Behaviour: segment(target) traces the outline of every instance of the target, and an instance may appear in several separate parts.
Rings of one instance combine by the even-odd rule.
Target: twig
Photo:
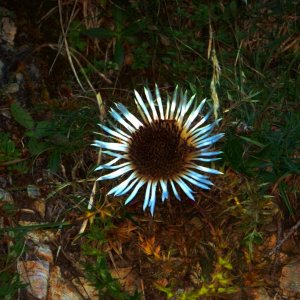
[[[274,259],[271,265],[270,272],[271,277],[273,280],[276,273],[278,267],[279,253],[279,247],[276,251],[275,247],[273,250],[274,250],[275,256],[274,254]],[[277,244],[278,246],[278,241],[281,240],[282,236],[282,223],[280,217],[278,217],[277,224]]]
[[[286,241],[297,231],[300,226],[300,219],[289,231],[277,244],[272,250],[269,254],[270,255],[275,254],[273,253],[279,252],[281,247],[285,241]]]
[[[87,209],[89,212],[92,208],[94,203],[94,197],[96,193],[97,187],[97,180],[95,180],[94,183],[90,197]],[[85,230],[89,220],[89,218],[86,218],[83,222],[81,227],[79,231],[79,232],[74,240],[75,240],[80,237],[81,234],[84,233]],[[98,153],[97,165],[99,165],[102,159],[102,155],[101,148]]]
[[[30,158],[29,157],[27,158],[22,158],[16,159],[9,161],[4,162],[0,162],[0,166],[6,166],[16,164],[18,163],[26,160]]]

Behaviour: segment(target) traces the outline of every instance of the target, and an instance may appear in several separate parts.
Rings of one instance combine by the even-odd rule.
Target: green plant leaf
[[[123,37],[127,37],[132,36],[138,33],[145,27],[145,23],[144,22],[139,20],[139,21],[133,23],[129,25],[122,30],[122,35]]]
[[[30,153],[30,154],[35,155],[39,155],[43,152],[49,149],[50,148],[48,144],[44,142],[39,141],[35,138],[34,137],[30,139],[28,143],[28,149]]]
[[[114,6],[112,10],[112,12],[113,18],[116,24],[116,30],[120,30],[120,29],[125,21],[126,19],[126,15],[123,10],[116,6]]]
[[[244,237],[243,241],[248,249],[249,253],[251,257],[253,256],[254,246],[254,244],[260,244],[263,242],[263,238],[262,233],[259,232],[254,229],[253,231],[249,233]]]
[[[228,134],[228,139],[227,137],[226,143],[223,148],[225,159],[228,161],[232,168],[239,171],[244,171],[244,167],[243,154],[244,150],[242,140],[237,137],[231,134]]]
[[[27,287],[26,286],[20,279],[18,274],[12,276],[9,272],[1,272],[0,275],[0,280],[1,284],[0,289],[0,295],[1,299],[14,299],[15,294],[17,293],[19,289]]]
[[[24,135],[25,136],[30,138],[34,137],[35,139],[36,135],[34,130],[29,130],[25,132]]]
[[[290,215],[294,216],[294,211],[289,199],[289,198],[286,192],[286,184],[285,184],[281,182],[278,186],[279,188],[279,192],[282,199],[290,214]]]
[[[53,123],[49,121],[45,120],[37,123],[35,130],[35,134],[37,138],[41,138],[50,136],[56,130],[53,127]]]
[[[253,144],[261,148],[264,148],[265,146],[265,145],[257,141],[250,138],[243,136],[241,136],[239,137],[249,143]]]
[[[68,39],[73,47],[83,52],[86,47],[87,43],[86,39],[82,36],[82,31],[86,29],[84,27],[81,23],[81,22],[75,20],[71,23],[70,28],[68,35]]]
[[[60,162],[61,156],[61,152],[57,150],[55,150],[55,151],[51,153],[49,159],[48,164],[49,168],[52,172],[56,172],[58,168]]]
[[[12,115],[14,118],[19,124],[27,129],[33,129],[34,125],[34,122],[31,116],[27,110],[21,107],[18,103],[15,102],[11,104],[11,111]]]
[[[86,30],[82,32],[82,34],[88,36],[98,38],[111,38],[116,37],[116,33],[115,32],[105,28],[92,28],[87,30]]]
[[[119,66],[123,64],[124,58],[124,48],[121,42],[119,41],[117,41],[115,47],[114,59]]]

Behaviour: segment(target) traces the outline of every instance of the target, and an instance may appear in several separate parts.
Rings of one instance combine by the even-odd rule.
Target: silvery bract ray
[[[143,209],[149,207],[152,216],[154,212],[157,194],[161,193],[162,202],[169,198],[170,192],[179,200],[181,200],[179,187],[189,199],[195,200],[192,186],[208,190],[213,185],[206,174],[223,174],[217,170],[201,165],[220,159],[213,157],[223,152],[210,150],[213,144],[223,137],[223,133],[211,135],[215,126],[219,123],[220,119],[206,125],[212,111],[203,116],[202,112],[206,99],[199,104],[195,105],[195,95],[188,99],[186,92],[180,95],[177,86],[174,92],[172,98],[163,103],[158,87],[155,88],[156,99],[154,99],[149,89],[144,89],[147,102],[143,100],[139,93],[135,91],[136,103],[139,113],[138,117],[134,116],[123,104],[116,104],[116,109],[111,108],[110,114],[116,123],[109,123],[109,127],[102,124],[98,124],[106,134],[108,141],[96,140],[93,145],[104,149],[102,153],[112,157],[112,160],[97,167],[96,170],[110,170],[107,174],[101,176],[97,180],[119,179],[120,181],[107,194],[117,196],[127,195],[126,204],[133,200],[139,192],[145,191]]]

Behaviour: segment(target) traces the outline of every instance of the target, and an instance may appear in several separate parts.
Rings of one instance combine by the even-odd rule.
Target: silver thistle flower
[[[102,153],[112,157],[110,162],[98,166],[95,170],[113,170],[112,172],[97,178],[102,180],[122,178],[122,182],[111,189],[107,195],[121,196],[130,192],[124,204],[127,204],[133,200],[142,187],[146,187],[143,207],[144,211],[148,206],[153,216],[158,188],[161,192],[162,203],[168,198],[170,189],[177,199],[182,200],[177,189],[179,186],[188,198],[195,200],[191,184],[203,189],[209,189],[213,185],[206,175],[199,173],[223,174],[216,170],[200,165],[199,162],[210,162],[220,159],[213,157],[223,152],[219,151],[209,151],[214,143],[223,137],[223,133],[211,135],[215,126],[219,123],[220,119],[208,125],[204,125],[211,115],[211,111],[205,115],[201,113],[207,99],[191,108],[194,101],[195,95],[188,99],[186,92],[178,98],[178,86],[175,90],[171,101],[169,98],[164,108],[158,87],[155,85],[156,100],[154,100],[149,89],[145,88],[145,93],[148,104],[147,106],[137,91],[135,91],[136,103],[141,119],[136,118],[121,102],[116,104],[117,111],[111,107],[110,114],[115,121],[125,128],[121,129],[114,124],[110,123],[110,128],[102,124],[98,124],[113,142],[108,142],[101,140],[96,140],[93,145],[105,149]],[[121,177],[129,173],[125,180]]]

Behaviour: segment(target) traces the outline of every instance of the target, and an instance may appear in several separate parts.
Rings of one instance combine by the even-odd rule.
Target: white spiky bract
[[[127,204],[134,199],[143,186],[145,187],[145,192],[143,208],[145,210],[148,206],[153,216],[155,206],[157,190],[161,190],[161,199],[163,203],[169,196],[169,190],[171,190],[177,199],[181,200],[180,195],[177,189],[180,188],[188,198],[195,200],[193,191],[190,186],[193,185],[203,189],[209,189],[213,185],[206,175],[201,174],[200,172],[215,174],[223,174],[215,169],[202,166],[198,162],[211,162],[219,159],[212,156],[220,155],[221,151],[210,151],[211,146],[221,138],[223,137],[223,133],[212,135],[211,134],[215,126],[219,123],[220,119],[208,125],[204,125],[211,115],[211,111],[204,116],[202,112],[206,99],[197,105],[192,105],[194,102],[195,95],[188,99],[186,92],[179,97],[178,87],[176,87],[172,99],[168,99],[166,105],[163,104],[158,87],[156,85],[155,90],[156,99],[154,100],[149,89],[144,89],[147,101],[147,105],[139,93],[135,91],[136,104],[141,118],[139,119],[129,112],[127,108],[122,104],[116,104],[116,110],[111,107],[110,114],[117,124],[121,125],[121,129],[114,124],[110,123],[110,128],[100,123],[99,125],[106,134],[113,142],[109,142],[96,140],[93,145],[100,148],[105,149],[102,153],[112,157],[113,159],[107,163],[97,167],[96,170],[110,170],[113,171],[98,178],[98,180],[104,180],[120,178],[123,180],[108,192],[109,195],[120,196],[130,193],[124,203]],[[133,163],[130,158],[129,151],[133,138],[133,134],[143,127],[150,126],[156,122],[166,122],[169,121],[175,122],[180,136],[192,146],[194,150],[187,162],[185,162],[183,171],[170,177],[152,178],[141,176],[138,169]]]

